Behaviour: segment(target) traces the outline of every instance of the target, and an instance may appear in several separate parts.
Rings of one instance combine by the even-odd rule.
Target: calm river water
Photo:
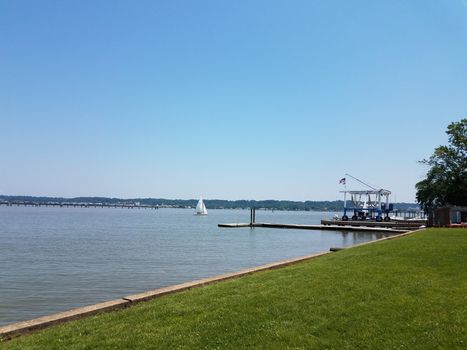
[[[152,289],[290,258],[328,250],[332,246],[347,246],[383,237],[385,234],[346,232],[241,228],[229,229],[216,227],[218,223],[249,222],[249,210],[210,210],[207,217],[196,217],[190,209],[169,209],[151,210],[147,209],[61,208],[0,207],[0,325],[11,323]],[[321,218],[333,217],[333,213],[303,212],[257,211],[257,222],[318,224]]]

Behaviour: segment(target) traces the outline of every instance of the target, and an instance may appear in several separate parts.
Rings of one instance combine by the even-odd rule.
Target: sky
[[[467,0],[334,1],[330,0],[149,1],[91,0],[50,1],[0,0],[0,194],[13,195],[140,197],[169,198],[328,200],[341,199],[339,180],[348,173],[375,186],[392,190],[394,201],[415,201],[415,183],[423,179],[427,169],[417,162],[430,156],[436,146],[447,143],[446,126],[467,116]],[[347,189],[362,189],[362,185],[348,178]]]

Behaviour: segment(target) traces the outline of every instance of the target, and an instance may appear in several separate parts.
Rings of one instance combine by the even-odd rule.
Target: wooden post
[[[251,207],[253,208],[250,208],[250,227],[252,227],[256,220],[256,217],[255,208]]]

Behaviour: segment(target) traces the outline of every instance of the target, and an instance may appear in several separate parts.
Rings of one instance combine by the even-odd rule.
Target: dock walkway
[[[387,228],[407,230],[412,230],[420,228],[422,226],[426,225],[426,220],[410,220],[384,221],[380,222],[367,220],[355,221],[350,220],[346,221],[340,220],[321,220],[322,225],[353,227],[360,227]]]
[[[224,223],[218,224],[218,227],[224,228],[259,227],[285,229],[325,230],[338,231],[380,232],[401,233],[418,229],[426,226],[426,220],[408,220],[386,221],[379,222],[367,220],[352,221],[334,220],[321,220],[321,224],[308,225],[302,224],[261,223],[256,223],[256,208],[250,208],[250,223]]]
[[[333,225],[325,224],[312,225],[292,224],[264,223],[222,223],[217,226],[223,228],[224,228],[261,227],[266,228],[289,229],[319,230],[344,231],[375,232],[398,233],[404,233],[410,230],[409,229],[395,228],[395,229],[388,227],[376,227],[354,226]]]

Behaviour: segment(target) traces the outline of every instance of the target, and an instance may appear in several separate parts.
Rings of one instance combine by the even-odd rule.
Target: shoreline
[[[166,295],[180,292],[227,280],[238,278],[258,272],[270,270],[279,268],[309,260],[322,256],[333,253],[333,251],[325,251],[309,255],[258,266],[231,273],[227,273],[207,278],[192,281],[139,293],[108,301],[78,308],[33,319],[0,326],[0,338],[5,340],[36,331],[55,325],[82,318],[99,313],[121,309]],[[383,241],[403,237],[424,230],[423,228],[412,231],[357,244],[343,249],[348,249]]]

